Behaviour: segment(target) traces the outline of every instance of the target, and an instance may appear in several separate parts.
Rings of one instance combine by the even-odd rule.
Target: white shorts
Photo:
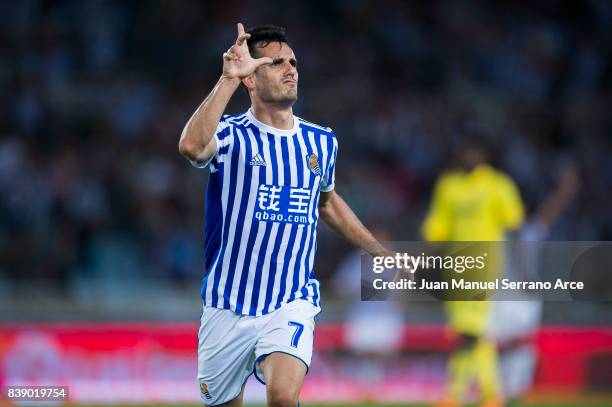
[[[253,373],[260,382],[265,384],[265,379],[257,363],[271,353],[280,352],[294,356],[303,362],[308,370],[312,358],[315,317],[321,310],[306,300],[295,300],[270,313],[259,317],[239,315],[230,310],[205,306],[202,316],[198,336],[198,378],[201,399],[209,407],[229,402],[239,395],[248,377]]]

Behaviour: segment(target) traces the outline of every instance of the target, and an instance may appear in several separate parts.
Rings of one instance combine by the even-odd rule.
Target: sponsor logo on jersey
[[[304,224],[310,223],[309,216],[309,209],[311,197],[311,190],[307,188],[303,188],[286,186],[267,185],[263,184],[259,186],[257,197],[256,206],[254,210],[254,219],[261,221]]]

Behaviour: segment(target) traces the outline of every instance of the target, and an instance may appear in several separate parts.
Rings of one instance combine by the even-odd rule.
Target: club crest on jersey
[[[252,158],[249,164],[252,166],[264,166],[267,164],[261,155],[262,154],[256,153]]]
[[[309,168],[312,173],[316,175],[320,175],[321,172],[320,169],[317,155],[313,153],[309,155],[306,155],[306,160]]]
[[[211,399],[212,397],[207,388],[207,385],[203,383],[201,383],[200,386],[200,391],[207,399]]]

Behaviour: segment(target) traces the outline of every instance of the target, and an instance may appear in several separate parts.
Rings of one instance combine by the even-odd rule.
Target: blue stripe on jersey
[[[249,310],[249,315],[254,315],[256,314],[261,286],[262,275],[264,266],[264,260],[268,246],[266,243],[263,253],[260,253],[256,260],[256,268],[253,281],[251,298]],[[253,131],[257,144],[258,151],[263,155],[264,148],[259,128],[252,124],[248,124],[248,128]],[[265,230],[263,235],[262,242],[268,242],[269,240],[272,228],[272,223],[266,222],[264,226]],[[265,183],[265,184],[274,183],[275,179],[267,179],[267,175],[263,168],[260,167],[260,184]],[[250,257],[249,262],[244,264],[250,264]],[[262,179],[262,175],[263,173],[263,182]]]
[[[304,125],[313,129],[313,131],[322,132],[324,132],[328,134],[331,133],[331,129],[328,127],[321,126],[311,122],[305,120],[301,118],[297,118],[300,123],[300,125]]]
[[[336,165],[335,164],[337,156],[337,150],[334,150],[332,156],[330,160],[330,166],[328,169],[328,173],[327,177],[330,183],[334,180],[334,174]],[[332,140],[332,150],[333,148],[333,138]],[[331,164],[333,161],[333,165]]]
[[[303,281],[302,284],[303,289],[299,293],[295,292],[297,289],[292,290],[296,293],[291,296],[297,296],[308,299],[310,297],[308,289],[309,285],[308,278],[309,274],[308,271],[310,267],[308,266],[309,252],[308,246],[312,238],[316,233],[316,229],[311,228],[302,236],[302,240],[300,244],[301,252],[297,259],[300,270],[297,274],[298,282]],[[313,150],[306,132],[301,138],[302,142],[297,144],[297,147],[302,155],[312,154]],[[305,183],[309,189],[314,189],[316,177],[309,168],[305,168],[305,173],[308,174]],[[310,203],[313,209],[311,213],[314,222],[316,222],[316,212],[318,209]],[[304,144],[303,151],[301,144]],[[310,199],[314,201],[314,196]]]
[[[270,260],[269,269],[269,274],[263,310],[264,313],[268,312],[269,307],[272,299],[272,293],[274,286],[278,262],[278,255],[282,241],[281,237],[284,235],[285,224],[281,223],[278,228]],[[276,149],[276,141],[274,135],[268,133],[267,135],[270,147],[270,154],[272,158],[273,175],[273,185],[279,185],[280,182],[284,183],[284,179],[281,181],[279,176],[278,165],[276,158],[277,154]]]
[[[243,263],[246,267],[242,271],[240,278],[236,303],[236,313],[242,313],[245,293],[247,281],[250,275],[251,270],[249,268],[256,236],[259,227],[258,222],[251,222],[245,253],[245,257]],[[251,146],[248,131],[243,125],[240,129],[245,138],[246,143]],[[262,166],[249,166],[251,171],[258,171],[260,175],[262,171]],[[255,154],[249,154],[247,150],[246,158]],[[247,178],[246,174],[244,179],[250,179],[250,174]],[[261,151],[258,145],[257,152]],[[249,151],[253,151],[251,147],[249,147]],[[248,202],[248,195],[245,200]]]
[[[230,135],[231,131],[230,127],[229,126],[216,133],[216,137],[221,141],[223,140]],[[221,147],[218,149],[217,156],[221,155],[226,154],[229,149],[229,145],[228,145]]]
[[[249,315],[255,315],[257,308],[260,294],[262,274],[264,265],[265,251],[262,255],[257,258],[257,264],[254,279],[253,286],[253,290],[249,310]],[[272,227],[269,223],[265,225],[265,230],[262,241],[265,242],[269,241],[270,236]]]
[[[220,131],[216,133],[216,135],[219,140],[223,140],[224,139],[228,136],[230,135],[230,128],[228,127],[226,127]]]
[[[220,156],[226,154],[229,150],[229,145],[225,145],[227,146],[220,147],[217,154]]]
[[[312,301],[315,306],[320,306],[319,301],[319,294],[318,285],[315,283],[313,286],[313,294]],[[310,279],[315,279],[314,268],[313,268],[310,273]],[[315,237],[314,253],[316,253],[318,242]]]
[[[329,137],[325,139],[327,140],[328,162],[327,167],[325,172],[329,178],[330,175],[331,177],[330,171],[334,171],[332,170],[334,169],[330,168],[332,163],[334,152],[334,147],[333,138]]]
[[[321,141],[321,137],[317,137],[318,135],[323,134],[328,134],[323,132],[317,131],[319,132],[315,132],[315,137],[314,137],[317,148],[321,155],[319,157],[325,162],[329,162],[329,157],[332,153],[333,145],[333,139],[330,137],[327,138],[327,145],[328,147],[326,155],[323,152]],[[313,296],[312,298],[314,305],[319,306],[319,293],[316,285],[313,289]],[[318,207],[320,196],[318,192],[315,196],[315,207]],[[315,234],[314,243],[314,248],[312,248],[313,252],[316,253],[317,245],[316,235]],[[310,274],[310,278],[315,278],[314,273],[314,269],[312,269]],[[317,186],[317,190],[319,190],[321,186]],[[330,165],[327,163],[326,168]],[[330,149],[330,142],[332,146]]]
[[[222,263],[228,242],[228,234],[230,225],[232,222],[233,207],[236,190],[237,177],[236,175],[240,153],[240,143],[238,137],[236,137],[236,130],[234,127],[234,137],[233,135],[234,145],[232,151],[231,158],[229,180],[229,184],[228,201],[224,216],[224,221],[222,238],[221,251],[217,259],[222,261],[221,262],[217,261],[214,274],[212,293],[212,307],[218,307],[219,305],[218,293],[221,276],[223,270]]]
[[[293,273],[293,279],[290,294],[288,301],[293,301],[296,297],[299,285],[299,270],[301,266],[300,262],[304,251],[305,242],[310,228],[306,227],[303,227],[303,231],[300,242],[295,265],[296,269]],[[296,158],[297,176],[297,186],[303,186],[304,170],[304,161]],[[301,148],[298,139],[297,140],[298,135],[294,135],[292,138],[296,153],[296,157],[305,157],[306,155]]]
[[[332,151],[328,150],[328,153],[324,154],[322,147],[321,141],[321,137],[317,137],[317,133],[315,133],[315,137],[314,137],[317,149],[320,153],[319,157],[324,161],[322,162],[326,162],[331,152]],[[321,195],[317,193],[316,195],[315,193],[315,207],[318,207],[319,200],[320,196]],[[317,190],[319,190],[321,186],[317,185]],[[323,167],[321,170],[323,171]],[[324,168],[327,168],[327,164],[326,167]]]
[[[232,289],[237,260],[241,241],[242,241],[244,222],[237,222],[234,237],[239,236],[238,245],[233,245],[231,252],[230,262],[229,266],[227,279],[225,284],[223,298],[224,296],[224,307],[229,308],[230,306],[230,297]],[[249,201],[251,183],[250,182],[253,166],[248,165],[244,167],[243,184],[239,210],[237,219],[245,219],[247,205]],[[251,145],[248,139],[245,127],[241,125],[236,127],[237,131],[236,136],[242,140],[239,136],[238,132],[245,137],[243,142],[246,157],[251,157]],[[242,269],[242,274],[248,274],[248,269]]]
[[[290,260],[295,243],[295,241],[298,225],[289,225],[290,229],[290,233],[288,242],[286,246],[281,274],[279,291],[274,309],[279,308],[282,304],[282,300],[285,294],[286,288],[286,282]],[[286,167],[284,172],[285,176],[284,183],[286,185],[292,185],[289,152],[288,154],[287,138],[283,137],[281,140],[282,161]]]
[[[205,209],[206,219],[204,233],[204,242],[205,274],[202,281],[201,295],[204,297],[206,292],[206,284],[214,261],[218,254],[220,247],[220,237],[222,225],[222,214],[221,201],[215,198],[221,194],[222,179],[218,172],[209,174],[205,204]]]
[[[241,114],[237,115],[229,116],[227,119],[228,122],[234,124],[238,123],[244,120],[246,115],[244,114]]]
[[[303,263],[305,275],[304,277],[306,282],[309,280],[311,274],[310,267],[309,268],[310,264],[311,251],[313,246],[313,242],[315,238],[315,234],[313,233],[310,237],[308,241],[308,246],[304,259],[304,263]]]
[[[272,255],[274,251],[274,245],[269,244],[270,240],[270,236],[275,229],[276,231],[275,237],[278,241],[278,224],[267,223],[265,236],[269,240],[265,240],[266,244],[263,252],[259,257],[256,270],[256,274],[260,279],[257,288],[257,298],[254,292],[251,304],[255,315],[261,304],[260,291],[263,284],[263,276],[264,268],[267,268],[266,273],[265,294],[269,291],[271,283],[273,286],[274,269],[270,270],[270,267],[273,267],[272,259]],[[273,141],[275,141],[266,134],[262,135],[258,128],[258,132],[260,135],[260,140],[264,136],[268,147],[267,152],[268,156],[272,162],[271,180],[266,171],[266,183],[275,185],[279,183],[276,162],[276,152]],[[263,307],[261,312],[266,313],[266,307]],[[266,263],[266,259],[270,259],[270,263]],[[264,302],[266,297],[263,295]],[[272,275],[272,280],[269,279]],[[264,151],[262,146],[262,153]]]
[[[305,256],[303,266],[305,282],[311,278],[311,267],[310,258],[312,257],[313,243],[316,238],[316,233],[312,233],[308,241],[308,247]],[[315,142],[314,146],[311,142],[310,137],[308,137],[308,132],[313,132],[315,140],[317,137],[316,129],[301,125],[303,131],[306,135],[305,139],[306,141],[307,149],[309,149],[308,154],[316,153],[321,158],[321,151]],[[319,192],[319,185],[315,185],[316,179],[315,175],[310,171],[310,178],[309,185],[311,185],[313,189],[317,191],[314,195],[316,197]],[[313,203],[313,216],[316,222],[318,217],[318,202]],[[316,287],[312,287],[313,292],[312,301],[314,305],[317,305],[314,299],[316,292]],[[308,298],[308,285],[306,285],[306,295]]]
[[[246,115],[241,115],[239,116],[238,116],[232,120],[231,119],[231,123],[239,125],[241,125],[245,124],[248,120],[245,116]]]

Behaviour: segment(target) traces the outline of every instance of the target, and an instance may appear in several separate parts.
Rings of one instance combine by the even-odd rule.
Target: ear
[[[246,77],[242,79],[242,82],[246,88],[250,91],[251,91],[255,88],[254,73],[252,73]]]

